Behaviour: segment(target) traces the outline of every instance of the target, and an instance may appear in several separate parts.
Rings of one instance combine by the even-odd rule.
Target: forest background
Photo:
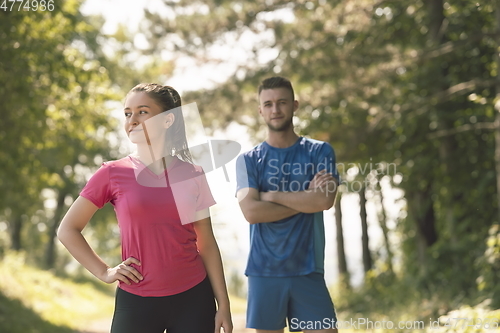
[[[337,279],[330,289],[342,320],[362,316],[382,320],[438,320],[452,325],[456,316],[468,318],[464,331],[492,329],[500,319],[500,150],[500,1],[442,0],[332,0],[302,1],[164,0],[146,8],[136,32],[124,23],[111,32],[105,30],[103,17],[82,14],[82,0],[53,1],[51,9],[32,2],[0,1],[0,98],[3,108],[0,126],[0,263],[15,262],[61,277],[93,284],[95,289],[103,288],[76,266],[54,237],[60,220],[87,180],[102,161],[119,158],[126,154],[117,118],[112,115],[128,90],[137,83],[147,81],[168,83],[182,66],[197,69],[209,65],[215,68],[210,86],[200,89],[194,76],[182,99],[196,102],[208,135],[239,124],[254,145],[264,138],[265,132],[256,109],[256,87],[264,77],[282,74],[293,82],[301,107],[293,121],[299,134],[328,142],[335,148],[343,181],[335,208],[335,251],[326,255],[336,257]],[[110,262],[119,260],[118,230],[111,205],[99,211],[85,232],[97,251]],[[360,281],[353,281],[346,257],[344,231],[346,223],[343,198],[356,198],[363,272]],[[5,333],[8,309],[19,300],[5,287],[0,290],[0,330]],[[232,273],[226,265],[229,286],[233,295],[245,298],[244,277]],[[369,218],[381,236],[378,246],[370,245]],[[396,202],[386,199],[392,190],[402,194]],[[220,50],[236,54],[229,62],[221,56]],[[442,330],[454,329],[442,324]]]

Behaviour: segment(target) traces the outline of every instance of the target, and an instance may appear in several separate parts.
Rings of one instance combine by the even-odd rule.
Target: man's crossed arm
[[[247,221],[251,224],[259,223],[274,222],[299,213],[312,213],[327,210],[333,206],[338,186],[338,182],[330,173],[326,173],[326,170],[320,170],[314,177],[310,183],[307,190],[294,192],[259,192],[254,188],[246,188],[240,189],[237,193],[238,200],[243,213]]]

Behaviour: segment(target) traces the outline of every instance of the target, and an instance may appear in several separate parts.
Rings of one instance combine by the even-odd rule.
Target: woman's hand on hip
[[[141,266],[140,260],[130,257],[115,267],[111,268],[108,268],[101,279],[103,281],[107,283],[112,283],[116,281],[120,281],[130,286],[133,282],[137,283],[143,280],[143,276],[138,270],[131,266],[133,264]]]

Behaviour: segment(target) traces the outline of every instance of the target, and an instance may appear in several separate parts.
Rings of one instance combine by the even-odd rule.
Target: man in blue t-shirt
[[[324,251],[325,241],[323,217],[323,210],[328,210],[334,203],[339,178],[335,165],[335,153],[328,143],[297,136],[294,131],[292,117],[298,106],[290,81],[281,77],[272,77],[263,81],[259,88],[259,112],[268,126],[267,140],[239,156],[237,162],[237,197],[244,216],[250,224],[250,250],[246,273],[249,285],[247,317],[247,327],[256,329],[258,333],[282,333],[288,319],[289,330],[321,333],[336,332],[336,317],[334,307],[324,280]]]

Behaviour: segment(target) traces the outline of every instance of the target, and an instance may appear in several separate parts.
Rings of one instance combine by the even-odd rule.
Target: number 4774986
[[[20,0],[1,0],[0,10],[13,12],[11,11],[54,11],[54,1],[52,0]]]

